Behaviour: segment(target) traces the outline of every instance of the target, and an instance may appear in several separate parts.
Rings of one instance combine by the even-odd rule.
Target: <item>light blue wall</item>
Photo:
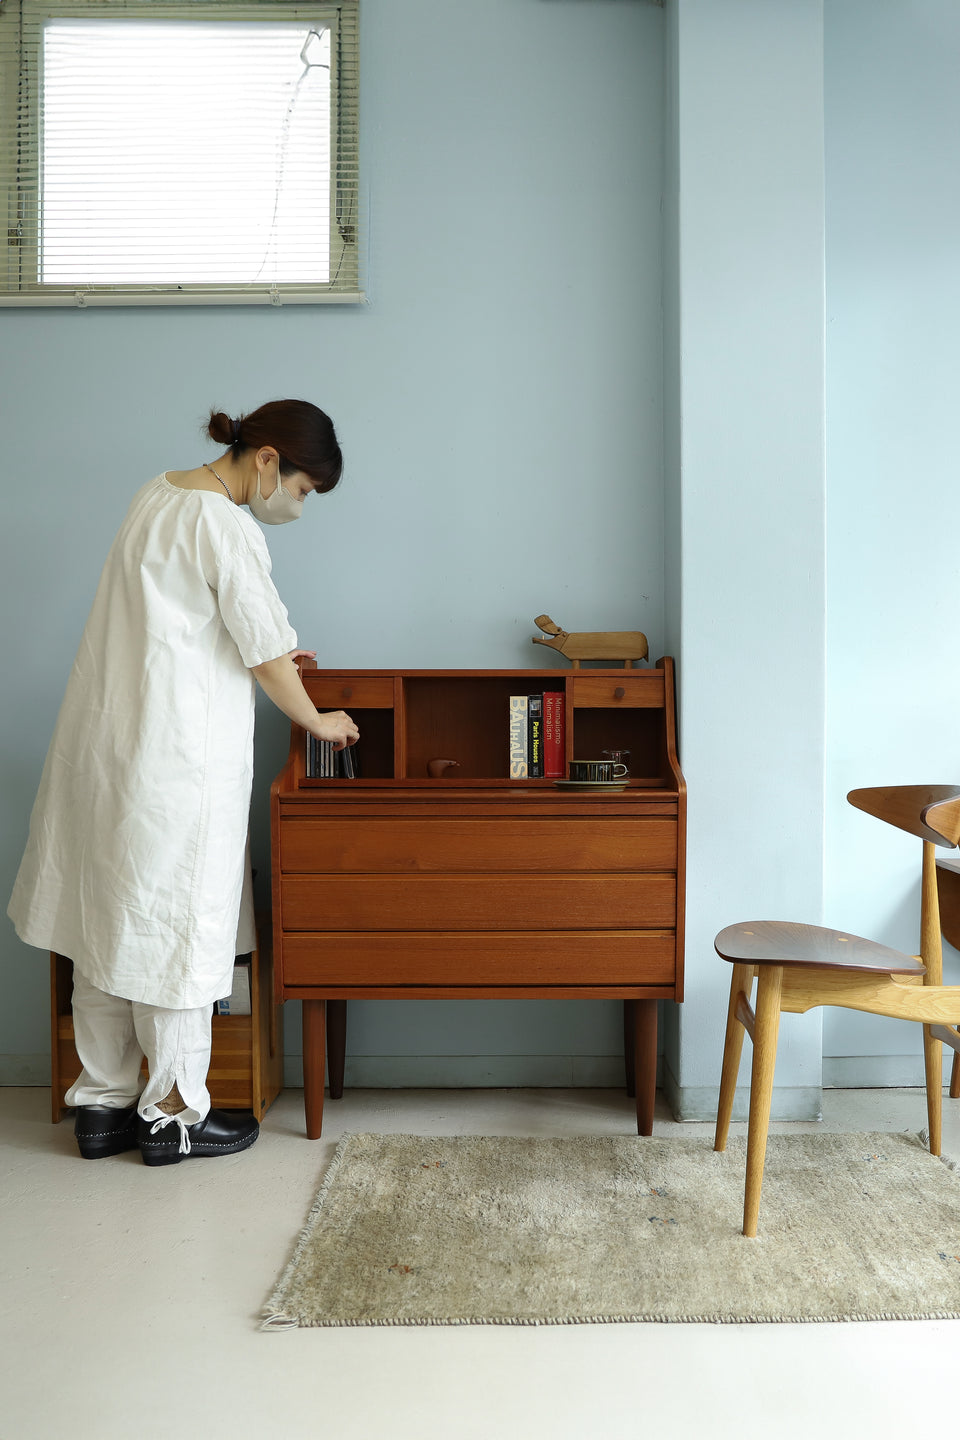
[[[191,466],[212,453],[197,437],[208,406],[237,410],[280,395],[305,395],[327,408],[339,426],[348,464],[341,491],[310,504],[302,524],[269,534],[277,581],[302,639],[330,666],[510,666],[544,663],[530,643],[533,617],[546,610],[569,629],[644,628],[657,655],[664,640],[661,424],[660,217],[663,10],[644,0],[362,0],[362,117],[367,305],[358,309],[1,311],[0,379],[5,476],[0,606],[5,617],[3,710],[0,714],[0,891],[9,894],[48,738],[103,558],[133,490],[160,468]],[[406,1003],[352,1006],[349,1078],[396,1084],[405,1080],[563,1083],[616,1078],[621,1031],[616,1005]],[[6,920],[0,930],[0,1081],[42,1081],[48,1072],[47,958],[20,945]],[[286,755],[287,722],[263,709],[258,730],[254,862],[268,869],[266,786]],[[292,1051],[298,1047],[295,1007],[287,1007]]]
[[[828,253],[828,725],[826,921],[913,952],[918,944],[920,843],[852,809],[843,799],[850,788],[880,784],[960,781],[960,659],[955,624],[960,524],[957,411],[960,316],[960,175],[955,154],[960,117],[960,7],[951,0],[828,0],[826,15],[826,98]],[[829,1010],[824,1023],[825,1079],[830,1083],[923,1083],[919,1036],[915,1025]],[[944,978],[960,983],[960,955],[947,950]]]

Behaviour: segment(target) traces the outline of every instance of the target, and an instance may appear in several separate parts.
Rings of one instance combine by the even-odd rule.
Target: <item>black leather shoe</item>
[[[97,1106],[78,1107],[76,1112],[75,1133],[82,1158],[95,1159],[115,1155],[137,1147],[138,1141],[137,1122],[138,1118],[136,1105],[120,1109]]]
[[[175,1164],[186,1158],[217,1156],[238,1152],[250,1147],[258,1138],[259,1126],[252,1113],[211,1110],[204,1119],[191,1125],[179,1124],[175,1117],[149,1120],[138,1118],[137,1139],[144,1164],[154,1166]]]

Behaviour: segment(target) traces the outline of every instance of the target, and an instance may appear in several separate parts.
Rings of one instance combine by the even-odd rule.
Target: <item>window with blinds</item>
[[[7,262],[0,304],[299,303],[358,300],[357,0],[313,5],[215,0],[0,0],[0,182],[7,211]]]

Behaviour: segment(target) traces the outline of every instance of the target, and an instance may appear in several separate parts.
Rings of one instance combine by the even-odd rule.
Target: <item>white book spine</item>
[[[528,731],[528,695],[516,695],[510,697],[509,706],[509,779],[522,779],[528,777],[527,735]]]

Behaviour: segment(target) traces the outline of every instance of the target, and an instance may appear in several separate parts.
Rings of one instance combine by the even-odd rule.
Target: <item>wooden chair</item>
[[[726,927],[714,940],[718,955],[734,964],[725,1039],[715,1150],[725,1150],[745,1030],[754,1044],[750,1100],[743,1235],[756,1236],[769,1120],[780,1012],[802,1013],[824,1004],[922,1022],[923,1030],[930,1153],[941,1154],[942,1041],[960,1053],[960,986],[942,986],[942,951],[935,846],[956,847],[960,841],[960,786],[898,786],[851,791],[847,798],[854,806],[923,840],[919,958],[844,932],[787,922],[749,922]],[[754,977],[757,981],[756,1011],[750,1003]],[[957,936],[960,940],[960,894],[958,890]],[[943,889],[954,882],[941,879]]]
[[[954,947],[960,949],[960,861],[937,859],[938,896],[940,911],[941,933]],[[955,1051],[952,1064],[949,1091],[950,1098],[960,1098],[960,1051],[954,1046]]]

